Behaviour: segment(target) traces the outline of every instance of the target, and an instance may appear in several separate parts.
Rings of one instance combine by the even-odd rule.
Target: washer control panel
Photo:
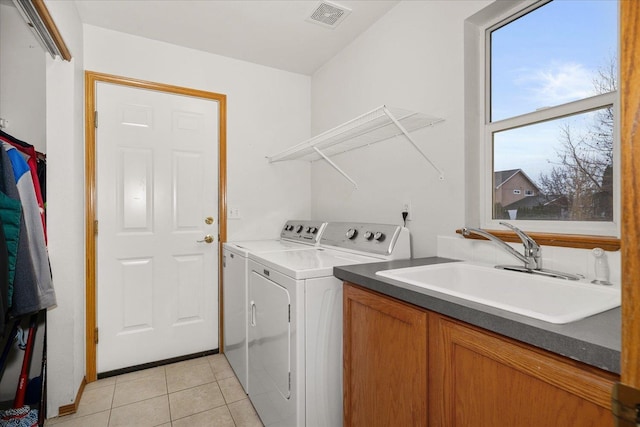
[[[280,236],[283,239],[315,244],[319,242],[320,236],[326,224],[325,222],[305,220],[290,220],[286,222],[281,231]]]
[[[322,234],[320,241],[321,245],[348,249],[356,251],[366,252],[388,256],[392,254],[394,250],[394,246],[402,230],[401,226],[389,224],[356,223],[336,222],[329,222]]]

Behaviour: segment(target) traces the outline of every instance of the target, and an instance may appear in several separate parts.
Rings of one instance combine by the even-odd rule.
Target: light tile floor
[[[86,386],[76,414],[49,419],[45,422],[45,426],[72,427],[160,426],[165,427],[236,427],[263,426],[224,355],[218,354],[99,380]]]

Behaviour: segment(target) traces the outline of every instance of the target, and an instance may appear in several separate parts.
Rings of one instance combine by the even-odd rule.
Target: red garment
[[[15,143],[9,139],[0,135],[0,140],[7,142],[13,146],[22,153],[29,167],[34,187],[36,197],[40,211],[44,234],[45,242],[47,242],[46,223],[45,218],[44,201],[42,196],[41,189],[37,173],[37,157],[35,148],[32,146],[24,146]]]

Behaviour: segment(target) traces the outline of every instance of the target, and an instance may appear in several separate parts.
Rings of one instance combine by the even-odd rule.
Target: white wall
[[[287,72],[143,38],[85,25],[85,68],[89,70],[227,94],[227,154],[228,206],[239,208],[241,219],[228,220],[228,241],[278,237],[281,226],[286,219],[297,217],[305,219],[310,217],[310,169],[308,164],[296,162],[269,164],[265,157],[308,138],[310,125],[310,77]]]
[[[309,165],[302,163],[270,165],[264,157],[309,137],[310,117],[310,77],[303,76],[90,26],[81,26],[72,2],[48,2],[49,9],[74,57],[73,62],[47,61],[47,131],[49,148],[48,163],[48,204],[49,248],[59,306],[49,313],[49,329],[48,352],[49,359],[48,416],[56,416],[59,407],[73,403],[85,369],[84,316],[84,202],[83,79],[84,69],[226,94],[228,103],[227,118],[227,157],[228,205],[240,208],[242,219],[229,221],[228,238],[234,240],[275,237],[285,219],[293,217],[308,218],[310,214],[309,187]]]
[[[49,151],[48,164],[47,208],[49,251],[58,305],[47,312],[48,366],[48,416],[57,415],[59,407],[73,402],[84,375],[84,197],[83,126],[82,117],[83,95],[82,46],[82,29],[73,2],[48,2],[47,6],[75,57],[71,63],[51,59],[42,49],[15,8],[0,3],[2,54],[0,116],[9,120],[8,133],[34,145],[38,151]],[[36,347],[30,377],[36,376],[40,369],[40,350]],[[10,365],[5,373],[7,380],[15,376]],[[44,329],[40,328],[36,337],[43,337]]]
[[[406,1],[399,4],[312,76],[312,135],[317,134],[383,104],[416,111],[444,118],[445,122],[411,133],[416,142],[438,167],[444,171],[445,179],[440,181],[437,173],[406,140],[400,137],[332,158],[360,185],[358,190],[322,161],[312,165],[312,212],[314,216],[331,220],[359,220],[371,222],[401,223],[401,209],[404,202],[411,201],[413,220],[407,223],[411,231],[414,257],[436,255],[436,238],[438,234],[451,233],[464,224],[464,41],[463,32],[465,19],[491,2],[483,1]]]
[[[85,277],[84,230],[84,138],[83,109],[84,101],[82,27],[73,2],[48,1],[46,4],[73,57],[71,63],[48,57],[46,62],[47,164],[47,222],[49,253],[58,306],[48,311],[47,348],[48,363],[47,374],[48,417],[57,416],[59,407],[73,403],[85,373],[85,344],[84,299]]]
[[[401,137],[337,156],[333,158],[360,185],[358,190],[324,162],[315,162],[312,167],[312,215],[330,220],[359,220],[377,222],[401,223],[401,209],[404,202],[411,202],[413,220],[407,223],[412,233],[413,257],[437,255],[494,263],[511,259],[497,250],[488,242],[467,242],[455,235],[455,230],[477,216],[479,197],[465,197],[465,187],[476,188],[477,162],[473,158],[479,154],[465,147],[465,132],[476,132],[478,113],[465,108],[465,91],[480,91],[474,75],[465,74],[465,61],[479,61],[465,50],[465,21],[492,3],[488,0],[463,1],[403,1],[312,76],[312,136],[383,104],[409,109],[444,118],[445,122],[411,133],[415,140],[444,173],[445,181],[439,181],[437,172]],[[543,247],[544,266],[593,278],[593,258],[590,251],[566,248]],[[620,252],[609,252],[608,257],[612,281],[619,286],[620,276]]]
[[[18,11],[14,6],[0,3],[0,118],[4,119],[9,121],[9,127],[3,130],[15,137],[31,144],[39,151],[46,152],[45,121],[45,53],[33,34],[29,29]]]

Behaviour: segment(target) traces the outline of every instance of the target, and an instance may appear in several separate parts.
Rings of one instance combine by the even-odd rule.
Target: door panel
[[[427,331],[427,313],[421,309],[351,284],[346,284],[343,289],[344,355],[344,426],[410,426],[415,427],[427,425],[428,386],[427,375],[428,356]],[[433,423],[433,426],[446,427],[450,425]],[[490,424],[474,424],[483,427],[494,426]],[[509,424],[496,424],[500,426]],[[440,399],[438,394],[435,399]]]
[[[132,149],[122,148],[119,154],[120,158],[117,184],[118,193],[117,200],[122,203],[121,214],[117,217],[121,219],[120,232],[135,231],[144,231],[151,232],[153,211],[152,199],[153,201],[152,151],[147,149]]]
[[[114,311],[120,315],[122,324],[121,325],[122,331],[126,333],[137,332],[144,330],[150,330],[153,326],[152,307],[151,303],[152,293],[152,289],[150,285],[152,283],[153,265],[151,259],[134,259],[130,260],[123,260],[120,264],[120,271],[123,287],[122,285],[121,310],[114,306]]]
[[[174,326],[184,323],[203,321],[203,300],[200,298],[204,291],[202,287],[204,280],[203,274],[204,268],[204,260],[202,256],[176,256],[174,260],[176,265],[175,268],[178,274],[177,283],[174,296],[175,305]]]
[[[202,189],[199,184],[203,182],[203,171],[205,162],[200,153],[182,152],[173,152],[173,169],[175,172],[173,186],[175,188],[173,204],[174,211],[175,227],[176,231],[181,231],[198,230],[206,213],[201,210],[193,209],[193,207],[203,207],[198,201],[202,195]]]
[[[250,384],[249,395],[263,422],[267,425],[285,420],[291,408],[289,401],[291,396],[290,377],[292,356],[291,351],[291,330],[289,318],[289,313],[291,301],[289,293],[285,288],[251,270],[249,277],[249,341],[248,346],[249,368],[249,380]]]
[[[97,316],[100,333],[97,351],[97,371],[104,372],[218,348],[218,265],[217,243],[204,242],[205,235],[218,236],[217,221],[208,225],[204,219],[217,216],[218,208],[217,156],[218,148],[218,105],[217,101],[98,82],[96,99],[99,118],[96,132],[97,182],[97,217],[100,229],[97,238]]]
[[[290,299],[286,289],[256,273],[252,271],[250,281],[250,343],[249,347],[250,369],[254,367],[266,381],[263,385],[265,389],[274,387],[286,400],[290,395],[289,376],[291,359],[290,355],[291,345],[289,315]]]

